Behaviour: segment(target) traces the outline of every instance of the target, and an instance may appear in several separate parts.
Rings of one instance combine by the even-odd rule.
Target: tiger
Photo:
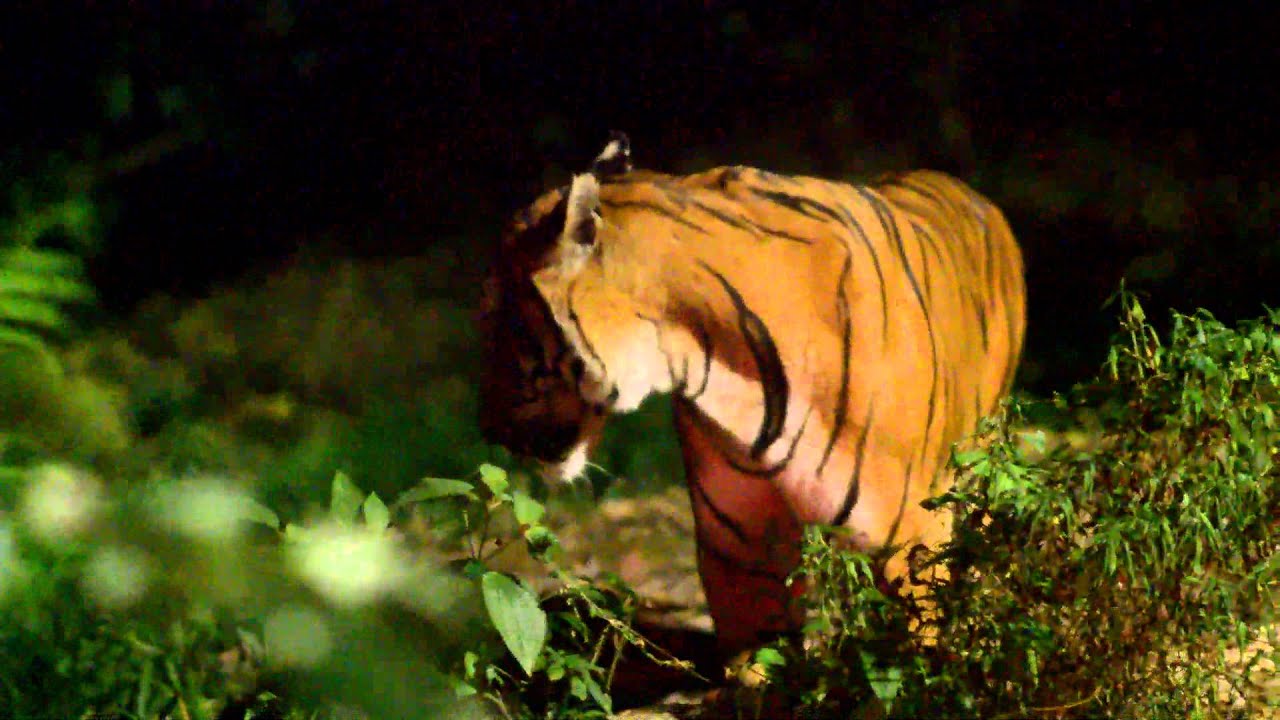
[[[901,581],[908,574],[908,550],[939,545],[950,537],[950,517],[920,504],[951,486],[950,453],[1010,391],[1022,348],[1026,309],[1022,253],[1005,217],[993,203],[961,181],[940,171],[918,170],[886,175],[869,184],[851,184],[740,166],[720,167],[684,176],[634,169],[628,136],[616,132],[588,170],[519,211],[503,233],[484,284],[479,319],[484,348],[479,420],[485,438],[539,462],[546,475],[571,481],[582,474],[609,414],[633,411],[651,394],[670,394],[695,524],[698,569],[721,655],[732,658],[780,636],[796,636],[803,621],[802,582],[787,582],[800,563],[802,530],[812,524],[837,526],[853,548],[883,556],[882,577]]]

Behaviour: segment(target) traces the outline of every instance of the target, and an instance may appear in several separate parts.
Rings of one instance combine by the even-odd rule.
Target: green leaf
[[[19,296],[64,302],[86,302],[93,299],[94,294],[90,286],[76,279],[55,275],[42,274],[0,266],[0,295]]]
[[[539,606],[536,596],[529,590],[501,573],[488,572],[481,579],[484,602],[492,622],[509,650],[528,675],[532,675],[536,661],[543,649],[547,634],[547,616]]]
[[[503,469],[490,464],[482,464],[479,469],[479,474],[482,481],[495,496],[501,496],[509,486],[509,481],[507,472]]]
[[[244,497],[238,502],[237,513],[241,519],[265,525],[277,531],[280,527],[280,521],[278,516],[273,510],[252,498]]]
[[[473,559],[467,559],[463,565],[460,573],[465,577],[472,580],[483,577],[488,570],[487,566],[481,561]]]
[[[755,662],[767,668],[771,668],[782,667],[786,665],[785,658],[777,648],[771,647],[762,647],[756,651],[754,658]]]
[[[558,538],[551,530],[544,525],[538,524],[530,527],[523,533],[530,553],[536,559],[546,561],[550,553],[558,547]]]
[[[364,501],[364,494],[343,471],[337,471],[332,483],[330,508],[329,512],[330,518],[344,524],[350,524],[354,521]]]
[[[955,464],[961,467],[966,467],[973,464],[987,456],[987,450],[979,448],[955,453],[954,458]]]
[[[479,692],[474,687],[464,681],[455,678],[453,682],[454,695],[456,699],[461,699],[475,695]]]
[[[464,497],[474,500],[478,499],[474,492],[473,484],[461,480],[442,478],[429,477],[423,479],[417,486],[406,491],[399,496],[393,506],[399,506],[410,503],[428,501],[446,497]]]
[[[83,262],[80,257],[72,253],[44,248],[22,247],[8,247],[0,251],[0,267],[11,270],[50,275],[80,276],[83,272]]]
[[[365,500],[362,507],[363,517],[366,525],[370,530],[383,531],[389,526],[390,514],[387,507],[376,493],[371,492]]]
[[[885,669],[879,669],[875,667],[875,658],[870,653],[862,651],[861,656],[864,672],[872,691],[876,696],[887,708],[897,696],[902,684],[902,676],[901,669],[897,667],[892,667]]]
[[[0,324],[0,351],[11,348],[21,350],[37,356],[45,371],[53,372],[60,369],[61,365],[56,355],[51,352],[47,343],[36,333],[19,329],[5,327]]]
[[[599,685],[594,678],[589,675],[582,675],[587,690],[594,701],[608,714],[612,715],[612,707],[611,698]]]
[[[310,538],[311,534],[310,529],[293,523],[288,523],[284,528],[284,538],[286,542],[295,543],[304,543]]]
[[[545,507],[523,491],[514,491],[512,495],[514,513],[518,523],[523,526],[530,526],[538,523],[545,513]]]
[[[0,321],[28,325],[51,331],[59,331],[67,327],[69,323],[67,316],[49,301],[12,295],[0,295]]]

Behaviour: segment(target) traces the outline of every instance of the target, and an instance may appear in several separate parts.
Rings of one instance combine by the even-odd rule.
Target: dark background
[[[716,2],[448,2],[8,3],[0,16],[0,176],[7,180],[53,177],[55,168],[89,168],[93,194],[111,211],[91,267],[108,312],[122,318],[157,291],[192,299],[249,274],[264,273],[297,253],[410,257],[447,243],[465,258],[481,258],[508,215],[544,187],[586,164],[614,127],[630,133],[638,165],[676,172],[729,162],[843,177],[895,166],[929,165],[961,174],[1006,208],[1027,252],[1032,308],[1025,387],[1054,390],[1095,370],[1113,320],[1101,306],[1124,274],[1159,307],[1207,307],[1227,320],[1256,315],[1274,298],[1280,182],[1275,176],[1277,84],[1265,78],[1280,62],[1269,13],[1234,4],[1076,2],[737,4]],[[113,79],[128,78],[128,103],[112,105]]]

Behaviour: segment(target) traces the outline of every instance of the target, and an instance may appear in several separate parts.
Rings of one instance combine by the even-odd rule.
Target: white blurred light
[[[82,579],[82,584],[87,597],[101,606],[112,609],[124,608],[140,600],[146,591],[151,574],[149,558],[140,551],[131,548],[106,546],[99,549],[88,559]]]
[[[72,539],[85,532],[92,523],[102,502],[102,489],[100,483],[86,472],[62,464],[46,464],[33,469],[22,500],[22,517],[37,538],[50,543]]]
[[[370,602],[395,587],[405,573],[403,558],[397,553],[395,543],[388,534],[371,532],[363,528],[322,525],[309,531],[305,540],[294,545],[292,555],[297,573],[317,591],[333,602],[344,605],[356,605]]]
[[[242,491],[223,479],[211,477],[199,477],[179,481],[161,488],[153,509],[160,523],[181,534],[193,539],[209,542],[233,540],[242,530],[243,509],[248,496]]]

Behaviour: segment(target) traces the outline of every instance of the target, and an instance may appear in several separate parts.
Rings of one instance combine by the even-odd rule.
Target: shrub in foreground
[[[906,631],[921,606],[893,601],[872,582],[874,558],[834,551],[824,533],[809,534],[803,571],[814,581],[812,622],[806,651],[767,651],[758,657],[766,665],[787,664],[786,689],[812,710],[870,706],[892,717],[1208,718],[1253,716],[1280,701],[1274,682],[1277,651],[1259,637],[1274,630],[1280,593],[1280,489],[1277,485],[1278,402],[1280,398],[1280,312],[1231,330],[1204,313],[1175,314],[1166,340],[1151,327],[1135,297],[1121,293],[1122,325],[1099,383],[1055,400],[1063,411],[1087,404],[1102,421],[1089,451],[1060,446],[1045,453],[1043,434],[1020,428],[1018,404],[984,426],[977,449],[956,455],[959,478],[954,489],[933,501],[955,513],[954,541],[932,557],[917,557],[917,567],[940,562],[949,570],[950,582],[931,585],[926,596],[940,611],[927,622],[927,643]]]

